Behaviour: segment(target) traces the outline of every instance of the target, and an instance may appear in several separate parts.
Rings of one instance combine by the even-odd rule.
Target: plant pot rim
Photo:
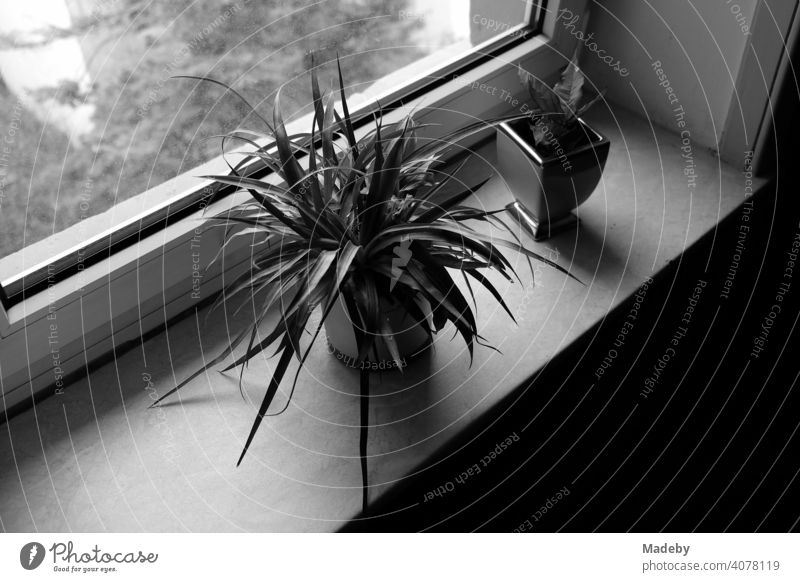
[[[527,140],[522,136],[516,128],[521,124],[529,124],[529,119],[520,119],[509,122],[501,122],[498,126],[498,131],[502,131],[531,158],[538,164],[542,166],[547,166],[561,163],[563,155],[570,158],[592,150],[609,142],[607,138],[588,124],[582,118],[578,118],[578,121],[591,138],[589,143],[573,149],[560,156],[556,155],[545,157]]]

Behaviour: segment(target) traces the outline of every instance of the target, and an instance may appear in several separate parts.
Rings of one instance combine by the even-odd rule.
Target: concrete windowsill
[[[0,516],[5,531],[328,531],[337,529],[360,510],[358,372],[342,365],[319,344],[303,370],[291,405],[283,415],[265,419],[241,467],[235,466],[274,361],[259,357],[243,372],[247,402],[238,394],[238,373],[223,375],[213,372],[194,381],[161,410],[147,409],[153,393],[162,394],[220,350],[229,336],[246,324],[247,312],[227,320],[220,310],[205,320],[205,311],[182,320],[148,341],[9,421],[0,444]],[[584,286],[545,266],[537,267],[535,286],[523,259],[513,260],[524,285],[498,284],[519,324],[517,328],[486,294],[477,293],[481,333],[504,353],[478,348],[471,368],[463,342],[446,331],[440,334],[431,355],[414,363],[402,374],[375,375],[369,438],[370,497],[374,499],[527,378],[629,296],[638,286],[712,229],[744,200],[743,174],[704,150],[692,151],[697,186],[688,189],[680,137],[617,108],[612,112],[595,110],[587,119],[613,142],[604,177],[595,194],[580,208],[581,228],[531,246],[570,270]],[[479,192],[480,203],[491,209],[503,206],[512,198],[500,179],[494,179]],[[286,400],[282,390],[273,405],[277,410]]]

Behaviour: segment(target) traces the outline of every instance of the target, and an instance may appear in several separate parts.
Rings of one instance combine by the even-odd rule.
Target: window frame
[[[0,301],[6,310],[28,297],[45,290],[55,282],[73,276],[90,265],[97,263],[144,238],[157,233],[168,225],[192,215],[202,207],[211,183],[205,181],[143,211],[120,221],[112,227],[91,236],[86,240],[78,242],[0,281]],[[417,75],[402,86],[379,95],[351,112],[355,129],[370,124],[380,102],[384,114],[420,97],[486,61],[531,38],[541,32],[547,1],[526,0],[525,22],[508,29],[501,36],[491,39],[475,47],[468,54],[452,58],[434,69]],[[270,171],[255,161],[243,173],[250,177],[263,178]],[[236,190],[230,186],[219,188],[224,197]],[[295,121],[295,126],[307,126],[305,116]],[[159,184],[149,190],[158,190]]]
[[[222,291],[225,278],[237,275],[247,263],[246,249],[232,247],[217,265],[204,274],[202,296],[192,293],[193,278],[186,268],[193,259],[192,243],[202,211],[199,207],[186,213],[163,217],[153,232],[148,232],[140,216],[128,222],[136,225],[132,243],[109,253],[108,244],[100,260],[62,278],[51,277],[44,288],[29,295],[25,289],[20,301],[0,303],[0,387],[3,415],[10,414],[49,394],[62,392],[72,377],[83,375],[118,352],[140,343],[144,337],[162,330],[172,320],[200,307]],[[563,8],[584,16],[589,0],[542,0],[536,13],[528,0],[529,14],[537,19],[537,32],[523,35],[513,28],[504,36],[517,35],[512,46],[490,47],[502,39],[477,47],[482,54],[473,62],[448,74],[439,74],[444,80],[433,87],[420,87],[412,99],[404,98],[386,112],[387,122],[398,118],[409,108],[425,104],[425,115],[437,117],[444,129],[456,119],[463,123],[466,114],[482,118],[509,112],[510,106],[495,99],[488,102],[465,84],[493,81],[497,86],[515,86],[517,63],[547,79],[555,76],[573,52],[577,40],[556,24],[556,16]],[[203,183],[174,195],[166,183],[138,196],[163,194],[163,207],[169,207],[208,186]],[[204,256],[214,256],[223,242],[221,229],[203,230],[202,245]],[[221,212],[242,200],[233,194],[217,202],[205,211]],[[55,320],[59,334],[55,350],[49,340]],[[142,289],[157,290],[143,298]],[[220,157],[208,163],[220,163]]]

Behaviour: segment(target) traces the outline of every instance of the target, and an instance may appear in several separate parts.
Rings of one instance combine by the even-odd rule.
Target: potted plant
[[[520,222],[538,240],[546,239],[562,229],[577,224],[577,217],[571,212],[591,195],[600,180],[608,154],[610,142],[581,119],[582,115],[603,96],[601,92],[587,103],[582,104],[584,77],[578,65],[577,50],[557,82],[552,88],[520,67],[519,76],[530,96],[530,102],[522,107],[528,118],[500,123],[497,132],[497,153],[498,167],[516,199],[508,208]]]
[[[247,347],[225,370],[240,366],[271,346],[278,360],[237,465],[241,463],[285,376],[292,357],[300,361],[290,391],[324,326],[332,347],[360,364],[361,428],[360,448],[364,505],[367,501],[366,458],[370,374],[378,361],[402,371],[406,357],[422,350],[449,321],[463,338],[472,359],[474,344],[487,345],[479,334],[474,311],[449,271],[460,271],[471,294],[470,279],[485,287],[513,320],[503,297],[482,271],[492,268],[510,281],[517,274],[498,247],[503,246],[567,272],[549,260],[521,246],[497,212],[479,209],[462,204],[478,188],[446,193],[451,173],[441,170],[443,153],[457,140],[487,127],[481,122],[434,141],[417,136],[422,127],[410,116],[388,125],[378,115],[372,129],[357,139],[346,101],[341,67],[338,74],[341,115],[336,109],[336,91],[322,95],[316,73],[312,68],[313,116],[310,134],[288,136],[281,113],[280,89],[275,98],[272,124],[265,121],[271,142],[262,146],[250,139],[256,132],[237,130],[226,136],[252,144],[253,150],[226,175],[205,176],[217,184],[247,191],[251,200],[213,218],[218,225],[240,224],[244,229],[227,237],[262,235],[260,243],[254,247],[250,269],[226,287],[220,302],[238,293],[263,294],[255,320],[215,358],[163,396],[156,405],[202,373],[230,357],[241,344]],[[283,179],[280,185],[241,174],[243,167],[257,159]],[[507,229],[515,241],[489,236],[469,225],[481,221]],[[281,310],[279,320],[259,337],[261,322],[276,309]],[[321,321],[309,329],[311,314],[321,309]]]

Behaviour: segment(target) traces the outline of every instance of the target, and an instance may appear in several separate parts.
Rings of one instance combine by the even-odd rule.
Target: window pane
[[[295,116],[308,113],[310,100],[308,70],[314,53],[325,89],[335,78],[332,65],[338,53],[353,100],[402,86],[403,82],[468,52],[473,46],[505,32],[524,20],[524,0],[413,0],[277,1],[241,0],[224,3],[217,0],[28,0],[0,5],[0,110],[4,119],[0,141],[0,258],[109,208],[115,204],[184,172],[221,153],[219,140],[205,139],[242,126],[265,129],[240,101],[219,86],[171,77],[178,75],[207,76],[230,84],[247,97],[260,113],[269,119],[275,89],[288,80],[283,96],[284,110]]]

